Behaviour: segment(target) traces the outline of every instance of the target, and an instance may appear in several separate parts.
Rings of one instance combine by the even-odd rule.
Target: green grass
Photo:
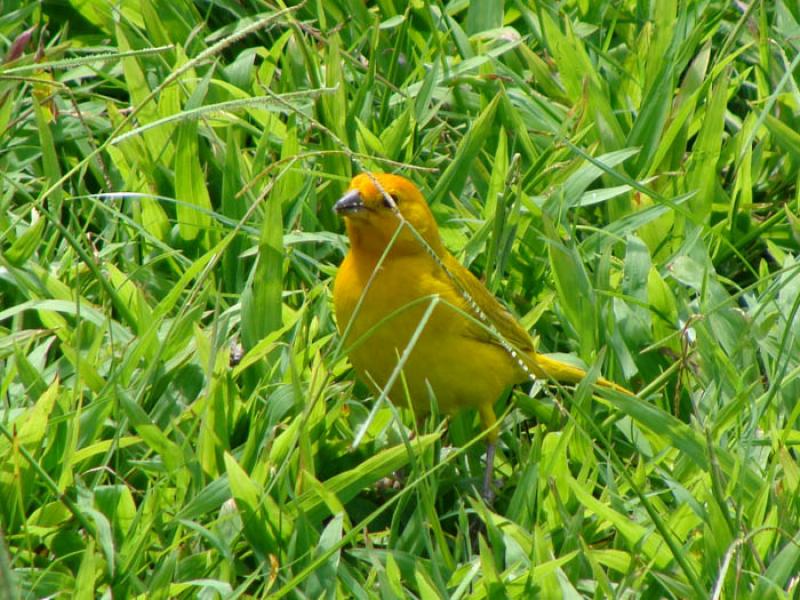
[[[282,6],[257,1],[11,2],[0,13],[0,353],[0,597],[141,598],[321,597],[788,598],[796,595],[800,565],[800,429],[800,10],[791,2],[427,2],[337,0]],[[479,500],[483,447],[476,415],[432,419],[409,441],[413,418],[372,397],[350,370],[332,315],[331,283],[347,242],[331,208],[352,175],[365,170],[394,170],[412,178],[430,199],[448,247],[536,333],[541,351],[566,353],[640,393],[638,398],[537,384],[505,400],[496,476],[503,481],[492,507]],[[406,476],[400,489],[384,484],[398,469]],[[230,361],[237,342],[243,345],[242,362]]]

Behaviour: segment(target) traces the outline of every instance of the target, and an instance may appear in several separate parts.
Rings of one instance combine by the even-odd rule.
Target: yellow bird
[[[402,360],[402,376],[396,377],[387,393],[389,399],[404,407],[408,397],[418,418],[430,413],[431,401],[435,401],[441,413],[451,414],[466,409],[478,409],[483,426],[489,430],[484,495],[488,496],[497,434],[494,404],[505,390],[534,376],[575,384],[585,376],[585,371],[535,352],[532,337],[475,276],[445,249],[433,216],[423,195],[411,181],[399,175],[365,172],[353,178],[348,191],[333,207],[345,220],[350,248],[336,275],[333,296],[338,328],[343,336],[346,332],[345,347],[358,376],[377,391],[385,388]],[[629,393],[626,389],[601,377],[596,384]],[[417,237],[426,240],[428,250]],[[403,221],[415,229],[417,236]]]

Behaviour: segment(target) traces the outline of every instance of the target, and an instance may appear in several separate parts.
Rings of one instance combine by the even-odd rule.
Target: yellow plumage
[[[486,428],[495,424],[494,403],[510,386],[525,381],[529,376],[495,334],[480,324],[481,318],[465,296],[465,292],[509,346],[513,346],[529,371],[538,377],[573,383],[579,381],[586,373],[580,369],[536,353],[531,337],[473,274],[460,264],[443,246],[432,213],[417,187],[405,178],[388,174],[362,174],[352,180],[349,192],[336,205],[337,211],[344,215],[351,247],[337,274],[334,289],[334,303],[339,331],[347,334],[345,345],[352,363],[360,377],[375,388],[384,388],[414,336],[418,336],[407,356],[401,375],[388,392],[389,398],[402,404],[408,396],[418,417],[428,413],[434,396],[442,413],[454,413],[467,408],[477,409]],[[436,253],[437,261],[408,228],[403,227],[393,205]],[[597,383],[630,393],[620,386],[601,378]],[[394,241],[379,268],[378,264],[393,237]],[[497,436],[493,431],[488,438],[492,444]],[[422,320],[429,310],[427,323]]]

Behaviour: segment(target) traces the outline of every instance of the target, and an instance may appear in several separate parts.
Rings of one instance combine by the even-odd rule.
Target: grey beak
[[[359,211],[365,208],[360,192],[356,189],[349,191],[336,202],[333,207],[336,212],[340,214],[345,214]]]

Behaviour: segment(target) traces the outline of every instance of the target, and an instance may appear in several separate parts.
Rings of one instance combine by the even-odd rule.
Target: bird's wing
[[[455,280],[455,284],[460,288],[459,292],[465,292],[472,300],[507,342],[521,351],[531,351],[535,348],[533,341],[527,331],[522,327],[511,313],[497,300],[475,276],[451,255],[447,254],[443,261],[447,269]],[[500,344],[499,339],[488,330],[477,323],[469,321],[465,331],[467,336],[495,344]],[[467,312],[472,313],[480,322],[480,316],[476,314],[474,308],[470,307],[463,294],[459,293]]]

